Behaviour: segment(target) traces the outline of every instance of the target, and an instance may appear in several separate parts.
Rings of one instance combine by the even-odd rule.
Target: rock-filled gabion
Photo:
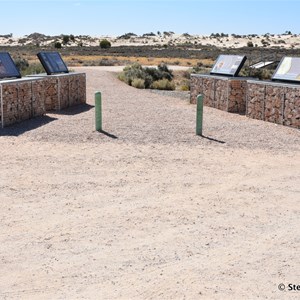
[[[49,111],[55,110],[56,111],[82,103],[86,103],[86,75],[83,73],[71,73],[67,74],[52,75],[41,77],[28,77],[20,79],[0,81],[0,101],[1,105],[0,114],[0,121],[1,127],[3,127],[42,115]]]
[[[297,128],[300,128],[300,86],[274,82],[248,81],[247,86],[247,103],[246,115],[251,118],[257,119]]]
[[[226,111],[236,113],[245,113],[246,79],[238,78],[221,77],[216,76],[204,75],[192,74],[191,79],[191,103],[196,103],[196,99],[199,94],[203,94],[204,98],[204,105]]]
[[[46,111],[51,111],[53,110],[58,111],[62,109],[70,107],[82,103],[86,103],[86,77],[85,73],[71,73],[67,74],[60,74],[48,76],[43,77],[45,81],[45,107]]]
[[[3,127],[35,117],[43,115],[45,113],[44,92],[44,80],[40,79],[17,79],[19,80],[4,81],[0,82],[1,114],[0,112],[1,127]]]
[[[269,82],[265,81],[251,80],[244,78],[230,78],[205,75],[192,74],[191,79],[191,103],[196,103],[196,99],[199,94],[203,94],[204,98],[204,105],[216,108],[224,111],[243,114],[251,118],[293,127],[300,128],[300,85],[287,84],[276,82]]]

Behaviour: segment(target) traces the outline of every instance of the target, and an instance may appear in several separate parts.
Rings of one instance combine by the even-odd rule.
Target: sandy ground
[[[288,284],[300,284],[299,230],[300,226],[300,131],[204,107],[204,137],[195,136],[195,106],[182,99],[132,88],[118,81],[114,74],[99,68],[80,68],[87,74],[88,104],[32,120],[1,130],[0,141],[1,168],[0,177],[0,299],[264,299],[295,299],[300,297],[300,291],[288,291]],[[93,95],[99,89],[103,94],[103,134],[94,131],[94,118]],[[281,282],[286,285],[286,291],[279,291],[278,286]]]

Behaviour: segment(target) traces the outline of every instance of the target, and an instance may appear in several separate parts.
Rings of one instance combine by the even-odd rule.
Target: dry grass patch
[[[108,66],[109,65],[124,65],[133,63],[137,62],[143,65],[158,65],[164,63],[169,65],[192,66],[190,67],[197,65],[200,61],[204,64],[213,64],[213,60],[209,59],[201,59],[203,60],[196,59],[176,58],[160,57],[156,58],[152,57],[138,57],[116,56],[106,56],[90,55],[86,56],[76,55],[74,56],[67,56],[63,57],[66,63],[71,66],[94,65],[105,65],[106,62]]]

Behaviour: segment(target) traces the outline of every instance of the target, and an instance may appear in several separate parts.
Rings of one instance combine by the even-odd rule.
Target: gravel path
[[[226,147],[271,150],[277,152],[299,149],[300,139],[299,130],[274,124],[251,119],[241,115],[231,114],[207,107],[204,108],[203,138],[197,137],[195,131],[196,105],[190,105],[188,101],[189,97],[187,93],[176,92],[139,90],[128,86],[117,79],[114,73],[108,72],[109,67],[88,67],[76,69],[87,73],[87,105],[68,109],[59,113],[51,113],[44,117],[22,123],[6,129],[2,130],[1,135],[21,135],[25,138],[34,141],[46,141],[75,143],[88,141],[98,143],[102,141],[109,141],[109,137],[103,136],[99,140],[99,134],[94,131],[94,91],[101,91],[103,102],[103,130],[119,139],[115,142],[145,144],[151,143],[168,144],[211,145],[222,148]],[[41,126],[44,122],[48,126]],[[116,71],[113,66],[112,71]]]
[[[290,291],[282,292],[277,289],[279,284],[299,284],[299,256],[300,134],[299,130],[259,121],[205,107],[204,112],[204,137],[195,136],[195,105],[190,105],[183,94],[140,90],[129,87],[116,79],[116,74],[100,67],[77,68],[87,74],[87,104],[25,122],[0,130],[1,171],[0,176],[0,299],[252,299],[256,298],[275,299],[299,297],[299,293]],[[103,134],[94,131],[94,93],[97,89],[103,93]]]

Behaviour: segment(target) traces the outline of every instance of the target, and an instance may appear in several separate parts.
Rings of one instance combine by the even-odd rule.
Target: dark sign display
[[[279,80],[286,81],[299,82],[300,84],[300,57],[283,57],[272,77],[272,80]]]
[[[223,75],[232,76],[237,76],[240,70],[244,64],[247,58],[246,56],[232,55],[219,55],[219,56],[214,65],[210,73],[211,74]]]
[[[37,55],[44,68],[45,69],[47,74],[49,75],[57,73],[67,73],[69,72],[67,67],[58,52],[41,52],[37,54]]]
[[[9,78],[21,78],[21,75],[14,62],[11,57],[9,53],[5,52],[0,52],[0,79]]]

